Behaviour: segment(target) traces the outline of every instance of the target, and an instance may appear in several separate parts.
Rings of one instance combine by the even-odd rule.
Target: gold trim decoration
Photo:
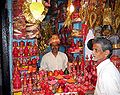
[[[97,19],[97,14],[94,12],[93,11],[90,15],[90,27],[92,28],[94,25]]]
[[[36,23],[37,22],[33,17],[33,16],[30,11],[30,7],[29,9],[30,5],[30,3],[28,2],[24,2],[22,9],[23,10],[23,14],[28,22],[31,23]]]
[[[103,14],[103,25],[112,25],[112,12],[111,8],[105,8]]]
[[[116,29],[117,29],[120,23],[120,17],[118,17],[120,16],[116,17],[115,23]]]
[[[115,44],[111,45],[113,46],[113,49],[120,49],[120,43],[119,44]]]
[[[81,1],[81,5],[82,5],[80,9],[79,10],[79,15],[83,23],[87,22],[88,20],[89,15],[88,10],[88,2],[85,2]]]
[[[63,26],[65,27],[68,26],[69,27],[72,23],[71,16],[74,10],[70,11],[70,7],[72,4],[72,0],[68,0],[67,11],[67,17],[65,21]]]
[[[80,30],[74,29],[73,29],[71,33],[71,36],[74,37],[82,37],[82,32]]]

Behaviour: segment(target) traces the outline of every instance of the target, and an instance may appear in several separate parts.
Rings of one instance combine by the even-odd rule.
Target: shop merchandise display
[[[87,38],[87,34],[91,32],[94,36],[103,36],[109,39],[113,35],[118,35],[117,30],[119,27],[120,21],[120,9],[119,4],[120,4],[119,0],[98,0],[98,3],[94,0],[68,0],[68,2],[64,2],[61,0],[55,0],[54,4],[50,4],[51,0],[14,0],[12,5],[13,9],[13,39],[12,56],[13,60],[12,69],[11,92],[12,90],[13,95],[93,95],[96,83],[97,78],[96,71],[96,63],[92,60],[92,56],[90,52],[87,55],[85,47],[87,46],[86,40],[88,42]],[[50,71],[39,70],[37,66],[40,60],[39,56],[45,54],[46,50],[49,46],[49,39],[53,33],[57,33],[60,38],[61,44],[65,49],[65,53],[67,54],[68,58],[68,67],[64,71],[60,70]],[[120,55],[115,54],[111,56],[111,60],[120,71]],[[113,50],[119,50],[120,48],[119,40],[113,45]],[[36,8],[40,5],[42,6],[42,10],[38,9],[37,12],[41,12],[38,17],[34,14]],[[74,7],[74,11],[70,12],[70,7],[72,4]],[[51,15],[46,16],[48,12]],[[52,12],[48,9],[51,7]],[[113,27],[110,30],[109,27]],[[114,40],[114,37],[110,39]],[[53,18],[53,13],[55,15]],[[37,5],[35,8],[35,4]],[[118,39],[120,39],[119,35]]]
[[[57,95],[62,94],[69,95],[70,92],[76,95],[80,95],[88,93],[88,94],[92,94],[94,90],[96,82],[96,68],[95,64],[92,59],[89,61],[87,60],[86,62],[87,64],[83,66],[84,63],[78,63],[76,64],[75,62],[68,66],[68,67],[65,71],[59,70],[55,70],[54,72],[50,71],[46,71],[42,70],[35,72],[22,72],[22,70],[18,69],[20,67],[16,65],[14,68],[15,68],[13,72],[13,88],[14,94],[16,93],[20,93],[21,91],[22,95],[36,94],[34,95],[53,95],[53,94]]]
[[[13,56],[13,67],[15,68],[17,66],[19,67],[17,69],[21,71],[28,70],[28,72],[35,72],[37,69],[37,63],[39,59],[39,55],[38,52],[39,54],[38,47],[35,42],[35,39],[32,40],[32,39],[28,41],[24,40],[15,40],[13,43],[13,54],[12,52]]]

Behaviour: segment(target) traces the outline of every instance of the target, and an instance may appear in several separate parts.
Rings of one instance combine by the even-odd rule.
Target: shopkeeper
[[[60,40],[58,36],[59,35],[54,34],[54,36],[53,34],[49,41],[50,47],[51,47],[51,51],[47,53],[43,56],[41,61],[40,68],[41,69],[49,71],[60,70],[62,69],[64,71],[66,67],[67,69],[68,58],[66,54],[60,51],[59,50],[60,44]]]

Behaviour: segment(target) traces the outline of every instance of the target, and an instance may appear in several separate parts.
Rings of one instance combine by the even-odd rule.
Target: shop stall
[[[114,1],[108,0],[67,0],[31,0],[7,0],[9,3],[8,9],[11,14],[9,17],[10,23],[9,30],[11,33],[11,37],[10,42],[11,47],[9,49],[11,53],[10,60],[11,58],[10,65],[10,76],[11,90],[11,94],[16,95],[93,95],[96,83],[97,78],[96,71],[96,64],[93,60],[92,51],[90,50],[91,46],[88,42],[89,42],[95,37],[99,36],[103,36],[111,40],[113,44],[114,53],[111,58],[117,68],[120,70],[120,29],[120,5],[119,7],[120,1],[118,0],[112,0]],[[60,70],[50,71],[41,70],[40,67],[41,56],[42,56],[48,51],[49,45],[48,43],[50,36],[55,33],[58,34],[60,38],[61,42],[61,46],[64,47],[63,51],[67,54],[68,58],[68,67],[64,71]]]

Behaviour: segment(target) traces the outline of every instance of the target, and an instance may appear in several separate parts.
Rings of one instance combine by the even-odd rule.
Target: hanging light
[[[74,11],[74,7],[72,1],[72,0],[68,2],[68,5],[67,10],[70,14]]]
[[[74,10],[74,7],[72,3],[70,5],[70,9],[69,10],[71,14]]]
[[[40,19],[42,14],[44,10],[44,5],[40,2],[32,2],[30,5],[30,10],[33,16],[36,20],[39,20]]]

